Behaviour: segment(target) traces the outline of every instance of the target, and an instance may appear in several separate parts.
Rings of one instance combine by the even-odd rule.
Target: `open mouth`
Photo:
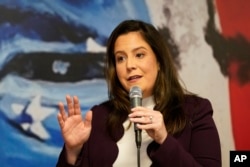
[[[129,81],[131,81],[136,80],[141,78],[143,76],[136,75],[134,76],[132,76],[127,79]]]

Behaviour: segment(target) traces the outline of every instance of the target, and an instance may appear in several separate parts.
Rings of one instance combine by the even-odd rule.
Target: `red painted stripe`
[[[250,39],[250,1],[248,0],[216,0],[216,5],[218,12],[223,33],[224,36],[229,36],[233,37],[239,33],[243,34],[243,35],[249,39]]]
[[[233,132],[235,144],[235,148],[238,150],[250,150],[250,83],[244,85],[240,85],[236,76],[238,67],[239,67],[239,62],[231,62],[229,68],[229,85],[230,103],[232,122]],[[250,39],[250,0],[216,0],[216,6],[219,16],[219,18],[222,30],[222,35],[225,37],[234,37],[238,34],[240,34],[249,39]]]

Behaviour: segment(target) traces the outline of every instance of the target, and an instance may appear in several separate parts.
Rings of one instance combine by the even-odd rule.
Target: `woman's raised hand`
[[[58,106],[60,111],[57,116],[58,120],[61,130],[67,152],[70,153],[77,155],[80,151],[83,145],[88,139],[90,135],[91,127],[92,115],[92,111],[88,111],[84,119],[82,118],[80,105],[79,100],[77,96],[72,97],[68,95],[66,95],[66,99],[68,111],[68,113],[66,113],[64,106],[62,102],[59,102]]]

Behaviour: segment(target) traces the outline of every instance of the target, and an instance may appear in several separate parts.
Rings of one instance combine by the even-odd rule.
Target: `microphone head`
[[[137,86],[134,86],[130,88],[129,97],[132,98],[137,97],[142,98],[142,93],[141,88]]]

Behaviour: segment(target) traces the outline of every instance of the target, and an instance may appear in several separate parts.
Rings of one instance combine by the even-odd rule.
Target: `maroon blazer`
[[[182,133],[177,136],[168,135],[164,143],[160,145],[153,141],[153,142],[148,145],[147,152],[149,157],[152,161],[151,167],[184,167],[196,167],[200,166],[213,167],[221,167],[221,153],[220,142],[218,132],[212,117],[213,111],[211,104],[207,99],[193,96],[187,96],[183,108],[184,107],[185,111],[189,117],[190,123],[188,123]],[[118,148],[115,141],[111,139],[106,130],[105,121],[108,115],[109,110],[108,103],[104,103],[93,107],[92,130],[88,141],[83,147],[75,165],[69,165],[66,159],[64,146],[57,162],[57,167],[111,167],[118,155]],[[124,132],[122,125],[117,128],[117,138],[120,139]]]

